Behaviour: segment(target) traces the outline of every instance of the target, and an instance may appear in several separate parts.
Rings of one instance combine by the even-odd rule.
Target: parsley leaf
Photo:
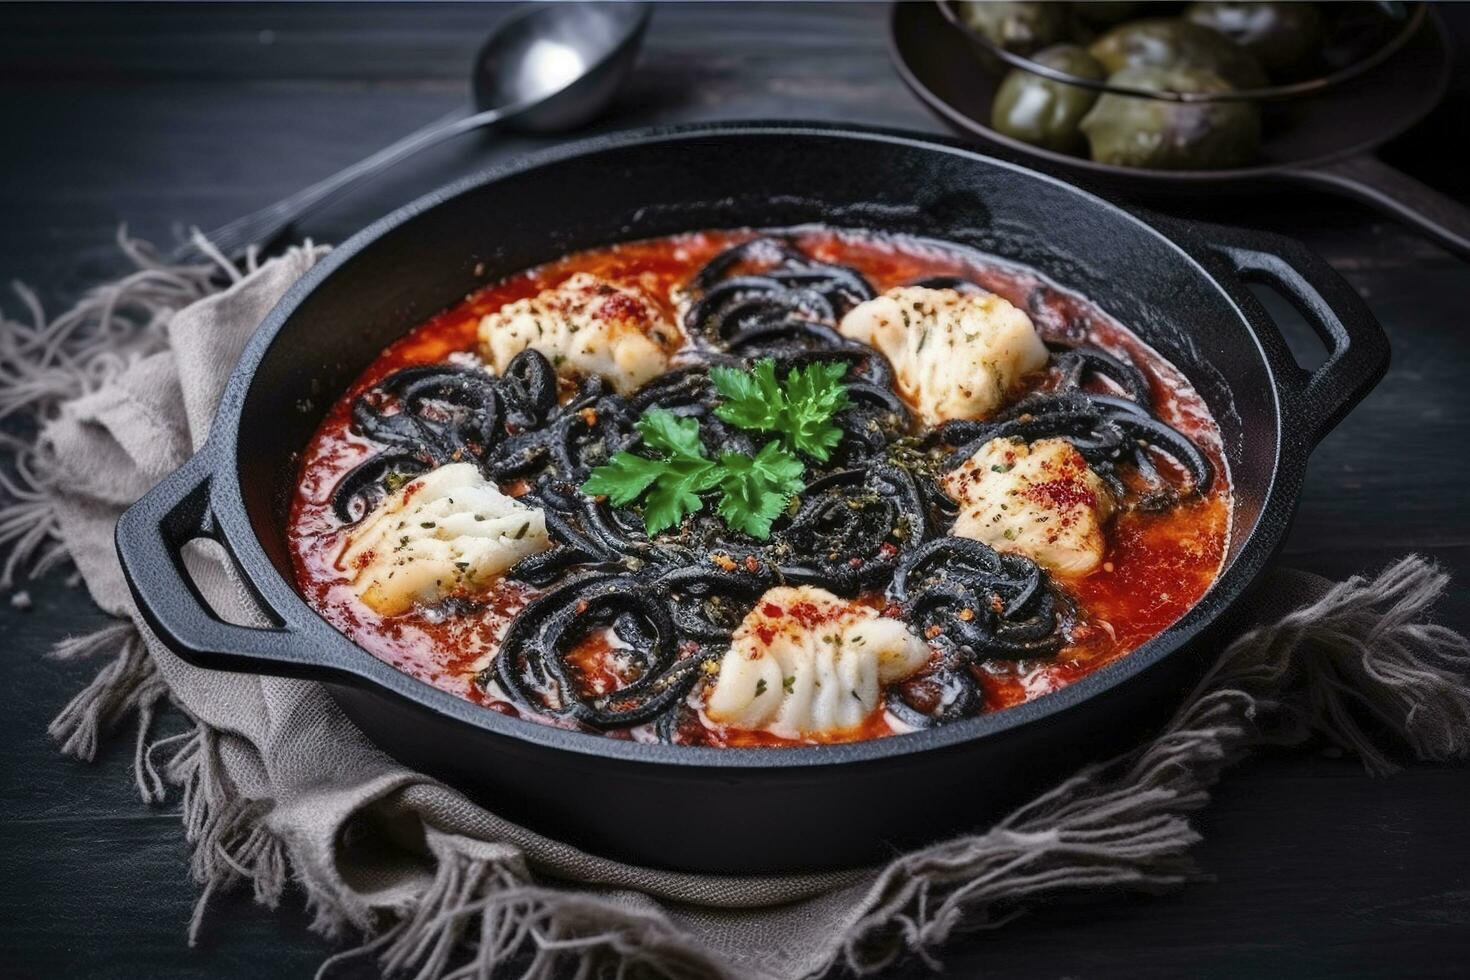
[[[785,429],[792,447],[820,461],[827,461],[830,452],[841,440],[842,430],[830,421],[836,414],[850,405],[847,388],[841,381],[850,365],[840,362],[818,362],[791,371],[786,380],[787,408]]]
[[[724,400],[715,408],[715,414],[724,421],[743,429],[776,433],[785,449],[792,453],[800,452],[824,463],[841,438],[843,432],[830,420],[850,403],[846,386],[841,380],[848,370],[846,363],[815,363],[791,370],[782,383],[776,380],[774,361],[763,358],[746,371],[716,366],[710,370],[711,381]]]
[[[718,366],[710,367],[709,376],[714,386],[724,400],[715,410],[718,417],[740,428],[758,431],[773,431],[779,428],[780,411],[785,399],[776,381],[774,360],[764,359],[757,362],[748,370]]]
[[[693,418],[681,417],[663,409],[652,409],[642,416],[636,426],[645,443],[653,449],[679,457],[703,458],[704,450],[700,440],[698,421]]]
[[[663,475],[669,465],[666,461],[646,458],[624,451],[616,454],[606,464],[596,467],[582,486],[582,491],[590,496],[606,496],[614,506],[625,506],[634,502],[656,481]]]
[[[844,363],[816,363],[792,370],[778,382],[773,359],[763,359],[747,370],[713,366],[709,376],[723,400],[714,410],[717,417],[741,429],[774,434],[754,456],[727,452],[712,460],[701,441],[698,421],[658,409],[650,410],[636,423],[646,455],[623,451],[593,470],[581,490],[590,495],[605,495],[614,506],[625,507],[643,499],[643,519],[649,535],[673,527],[705,505],[700,495],[718,488],[717,513],[730,528],[762,540],[769,538],[773,524],[803,487],[805,465],[798,453],[825,462],[843,435],[831,419],[850,404],[847,385],[841,382],[849,366]]]
[[[769,538],[772,524],[784,511],[792,497],[803,488],[804,465],[799,459],[784,449],[778,441],[771,440],[754,456],[727,453],[720,456],[720,465],[723,472],[718,486],[722,492],[717,511],[728,526],[762,540]]]
[[[581,489],[590,496],[605,495],[614,506],[627,506],[647,492],[643,515],[648,533],[653,534],[675,525],[704,506],[698,495],[713,488],[719,481],[722,472],[715,462],[705,457],[696,419],[679,417],[665,410],[649,410],[636,425],[646,447],[664,454],[663,458],[649,458],[625,451],[617,453],[605,464],[594,469]]]

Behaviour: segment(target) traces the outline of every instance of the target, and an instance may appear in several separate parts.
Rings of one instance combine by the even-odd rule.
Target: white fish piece
[[[892,364],[899,393],[913,404],[924,421],[932,425],[950,419],[982,419],[999,408],[1027,374],[1044,368],[1050,355],[1027,314],[993,293],[968,294],[951,289],[900,286],[853,308],[841,319],[840,333],[880,350]]]
[[[558,373],[579,376],[600,375],[621,393],[626,395],[667,370],[670,355],[681,344],[682,330],[668,321],[660,307],[639,288],[617,284],[584,271],[533,297],[517,300],[482,318],[479,327],[480,354],[497,374],[502,374],[512,359],[527,348],[538,350],[551,361]]]
[[[1106,546],[1104,527],[1115,505],[1109,490],[1073,445],[1060,437],[1031,442],[999,438],[990,440],[968,460],[943,478],[943,489],[961,508],[952,533],[982,542],[999,551],[1026,555],[1056,574],[1073,577],[1091,572],[1103,562]]]
[[[450,595],[471,594],[487,587],[496,576],[521,559],[551,547],[543,512],[505,495],[471,463],[451,463],[414,479],[383,500],[351,530],[338,564],[346,572],[363,602],[384,617],[407,612],[415,603],[430,604]]]
[[[882,686],[907,678],[925,665],[930,656],[929,646],[900,621],[879,616],[878,612],[813,586],[782,587],[767,590],[733,634],[731,648],[725,653],[705,708],[705,716],[716,723],[743,730],[764,731],[786,738],[835,735],[859,727],[881,708]]]

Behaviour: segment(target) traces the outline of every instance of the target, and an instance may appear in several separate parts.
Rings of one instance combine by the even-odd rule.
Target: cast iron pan
[[[1000,78],[983,70],[970,41],[946,21],[934,2],[895,3],[890,19],[890,49],[899,75],[933,112],[958,132],[977,138],[998,154],[1108,192],[1149,199],[1257,189],[1267,185],[1304,184],[1356,198],[1413,227],[1460,256],[1470,257],[1470,208],[1381,162],[1373,151],[1420,121],[1441,100],[1451,77],[1451,49],[1444,27],[1432,10],[1418,32],[1395,55],[1367,73],[1315,97],[1271,105],[1258,166],[1220,171],[1161,171],[1108,165],[1035,147],[989,128],[990,106]]]
[[[443,777],[506,817],[605,855],[668,868],[734,873],[805,871],[866,865],[902,848],[978,826],[1078,764],[1125,744],[1162,719],[1202,669],[1285,534],[1310,449],[1383,374],[1387,341],[1359,296],[1319,258],[1287,238],[1132,214],[1059,180],[946,143],[882,131],[805,125],[732,124],[600,138],[466,179],[399,210],[340,245],[289,291],[252,338],[232,376],[204,449],[123,515],[117,545],[138,608],[159,639],[197,666],[317,679],[370,738],[404,762]],[[301,451],[333,401],[387,344],[478,286],[577,249],[709,227],[785,227],[814,222],[927,236],[1023,263],[1091,299],[1138,332],[1190,377],[1220,423],[1235,497],[1231,547],[1219,582],[1179,622],[1131,654],[1056,693],[1021,706],[909,735],[858,743],[785,749],[726,749],[635,743],[539,725],[491,711],[407,676],[351,643],[309,608],[294,588],[285,526]],[[181,559],[183,545],[200,537],[223,545],[272,626],[246,629],[212,615]],[[1329,349],[1327,361],[1310,373],[1294,363],[1279,332],[1246,285],[1266,280],[1292,299]]]

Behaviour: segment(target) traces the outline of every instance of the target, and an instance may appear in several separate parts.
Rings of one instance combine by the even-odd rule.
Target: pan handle
[[[1460,258],[1470,259],[1470,208],[1380,160],[1370,152],[1304,168],[1290,168],[1282,172],[1282,176],[1359,200],[1419,231]]]
[[[1298,368],[1281,377],[1301,425],[1297,432],[1308,448],[1314,446],[1383,378],[1390,360],[1390,344],[1377,319],[1355,289],[1320,256],[1295,240],[1275,234],[1197,223],[1193,231],[1208,242],[1210,249],[1226,261],[1240,281],[1266,283],[1287,298],[1329,350],[1326,360],[1311,372]],[[1286,342],[1278,335],[1283,350]]]
[[[192,540],[207,539],[218,542],[238,571],[239,565],[229,541],[216,520],[211,500],[213,465],[207,446],[132,506],[119,518],[114,537],[122,568],[137,607],[145,622],[166,646],[192,664],[207,668],[258,672],[281,676],[320,677],[325,673],[348,673],[346,669],[322,661],[328,646],[311,642],[303,632],[287,624],[277,611],[271,608],[245,575],[237,575],[271,624],[260,628],[227,623],[215,613],[184,562],[183,547]]]

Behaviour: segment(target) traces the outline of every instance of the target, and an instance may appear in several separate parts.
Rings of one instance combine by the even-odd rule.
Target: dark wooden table
[[[215,225],[290,193],[446,111],[465,95],[464,73],[479,39],[506,8],[312,5],[290,7],[0,7],[0,273],[36,284],[54,306],[119,266],[111,241],[117,223],[161,243],[181,224]],[[1257,758],[1233,774],[1203,817],[1202,863],[1219,879],[1161,898],[1127,898],[1045,910],[1005,930],[957,942],[947,954],[950,976],[1465,976],[1470,958],[1470,769],[1420,766],[1387,780],[1368,780],[1353,761],[1299,752]],[[27,977],[307,976],[330,949],[308,932],[298,896],[272,914],[236,895],[213,906],[200,949],[186,949],[183,935],[195,897],[175,805],[147,808],[134,795],[126,734],[91,767],[59,757],[45,735],[46,722],[96,668],[41,659],[58,638],[96,628],[103,619],[60,574],[31,586],[32,611],[5,611],[0,666],[0,975]],[[1383,385],[1317,450],[1284,561],[1335,577],[1375,568],[1411,550],[1427,553],[1470,582],[1466,436],[1470,419],[1470,267],[1370,212],[1335,199],[1300,193],[1242,202],[1193,201],[1186,213],[1295,234],[1325,255],[1369,301],[1394,341],[1394,367]],[[637,80],[602,129],[697,119],[822,118],[940,131],[894,76],[886,58],[885,6],[666,6],[657,13]],[[519,138],[493,143],[469,138],[426,154],[314,219],[301,230],[321,241],[338,241],[373,217],[453,177],[538,144]],[[1470,83],[1462,75],[1444,108],[1387,151],[1390,159],[1452,194],[1470,200],[1470,172],[1449,144],[1470,129]],[[1470,592],[1457,588],[1442,615],[1462,629],[1470,625]],[[1463,40],[1470,9],[1450,12]]]

